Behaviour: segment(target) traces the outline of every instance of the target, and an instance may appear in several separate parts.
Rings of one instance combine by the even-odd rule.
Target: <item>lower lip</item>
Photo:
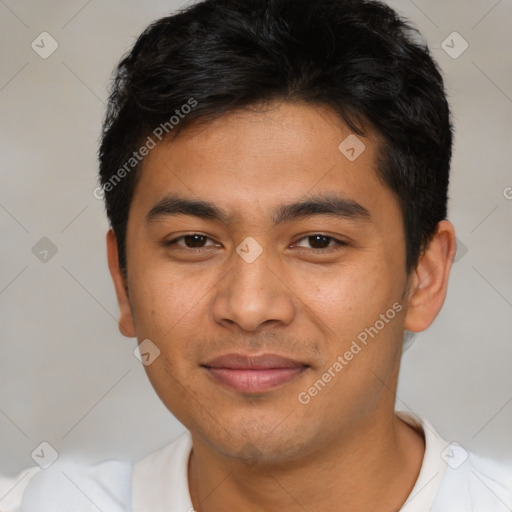
[[[217,368],[205,367],[208,371],[215,379],[224,384],[237,391],[246,393],[267,391],[291,381],[306,370],[307,366],[272,369],[250,370],[240,370],[224,368]]]

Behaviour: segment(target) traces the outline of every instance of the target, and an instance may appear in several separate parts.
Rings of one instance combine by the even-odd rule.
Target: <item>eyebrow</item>
[[[271,212],[271,221],[275,225],[316,215],[322,215],[345,219],[364,221],[371,221],[371,215],[368,209],[351,199],[333,195],[321,195],[279,206]],[[153,206],[146,216],[146,222],[151,223],[170,216],[185,215],[197,217],[202,219],[216,221],[226,224],[233,222],[234,215],[212,203],[207,201],[191,199],[185,197],[173,195],[166,195]]]

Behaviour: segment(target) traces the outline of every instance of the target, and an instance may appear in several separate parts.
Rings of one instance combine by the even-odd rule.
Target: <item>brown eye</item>
[[[205,245],[206,241],[211,240],[210,238],[204,235],[198,234],[190,234],[178,237],[170,241],[165,243],[165,246],[171,246],[176,245],[181,247],[190,248],[201,248],[210,247],[213,245]],[[179,241],[183,241],[185,243],[179,243]]]
[[[203,247],[203,245],[207,239],[207,237],[200,235],[187,235],[183,237],[183,238],[187,247],[197,248],[198,247]]]
[[[310,249],[317,250],[327,252],[326,250],[335,250],[347,244],[330,236],[319,234],[315,234],[304,237],[298,241],[297,246],[308,248],[300,243],[304,241],[308,244]]]
[[[325,248],[329,246],[330,242],[332,239],[329,237],[321,235],[314,235],[308,237],[308,241],[312,247],[316,249],[321,248]]]

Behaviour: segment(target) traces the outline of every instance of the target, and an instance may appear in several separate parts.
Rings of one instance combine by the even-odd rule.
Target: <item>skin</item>
[[[405,502],[419,474],[424,452],[424,437],[393,414],[404,328],[416,332],[427,329],[442,307],[456,246],[453,226],[447,221],[440,222],[436,233],[413,273],[405,273],[405,238],[402,218],[396,197],[376,176],[377,137],[369,131],[368,138],[358,137],[367,147],[355,161],[349,161],[337,148],[351,130],[329,109],[285,102],[268,105],[266,109],[233,112],[203,125],[190,125],[173,140],[159,145],[146,157],[130,210],[127,231],[127,281],[120,272],[114,232],[107,233],[108,260],[120,308],[120,331],[126,336],[152,340],[162,353],[145,371],[162,402],[192,433],[193,451],[189,461],[189,489],[195,510],[202,512],[235,510],[258,511],[396,511]],[[200,364],[229,351],[254,354],[275,353],[310,365],[309,369],[284,385],[260,394],[241,393],[216,383]],[[273,226],[269,212],[279,205],[333,192],[357,202],[371,213],[367,220],[315,214]],[[367,327],[371,326],[397,302],[403,307],[306,406],[298,401],[299,392],[307,391]],[[186,215],[162,216],[147,223],[146,214],[166,193],[212,202],[232,215],[226,223]],[[247,236],[253,237],[264,250],[254,262],[248,264],[235,250]],[[178,245],[164,246],[165,242],[194,232],[209,237],[198,244],[180,238]],[[306,237],[319,234],[347,242],[336,250],[332,239],[316,242]]]

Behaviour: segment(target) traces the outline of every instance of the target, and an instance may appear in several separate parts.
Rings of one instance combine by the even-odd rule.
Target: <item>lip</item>
[[[236,370],[254,370],[277,369],[302,367],[307,365],[298,361],[274,354],[248,355],[234,353],[230,353],[215,358],[202,365],[213,368],[224,368]]]
[[[202,365],[216,381],[237,391],[247,393],[254,393],[268,391],[293,380],[310,366],[295,360],[274,354],[266,354],[254,356],[232,353],[215,358]]]

